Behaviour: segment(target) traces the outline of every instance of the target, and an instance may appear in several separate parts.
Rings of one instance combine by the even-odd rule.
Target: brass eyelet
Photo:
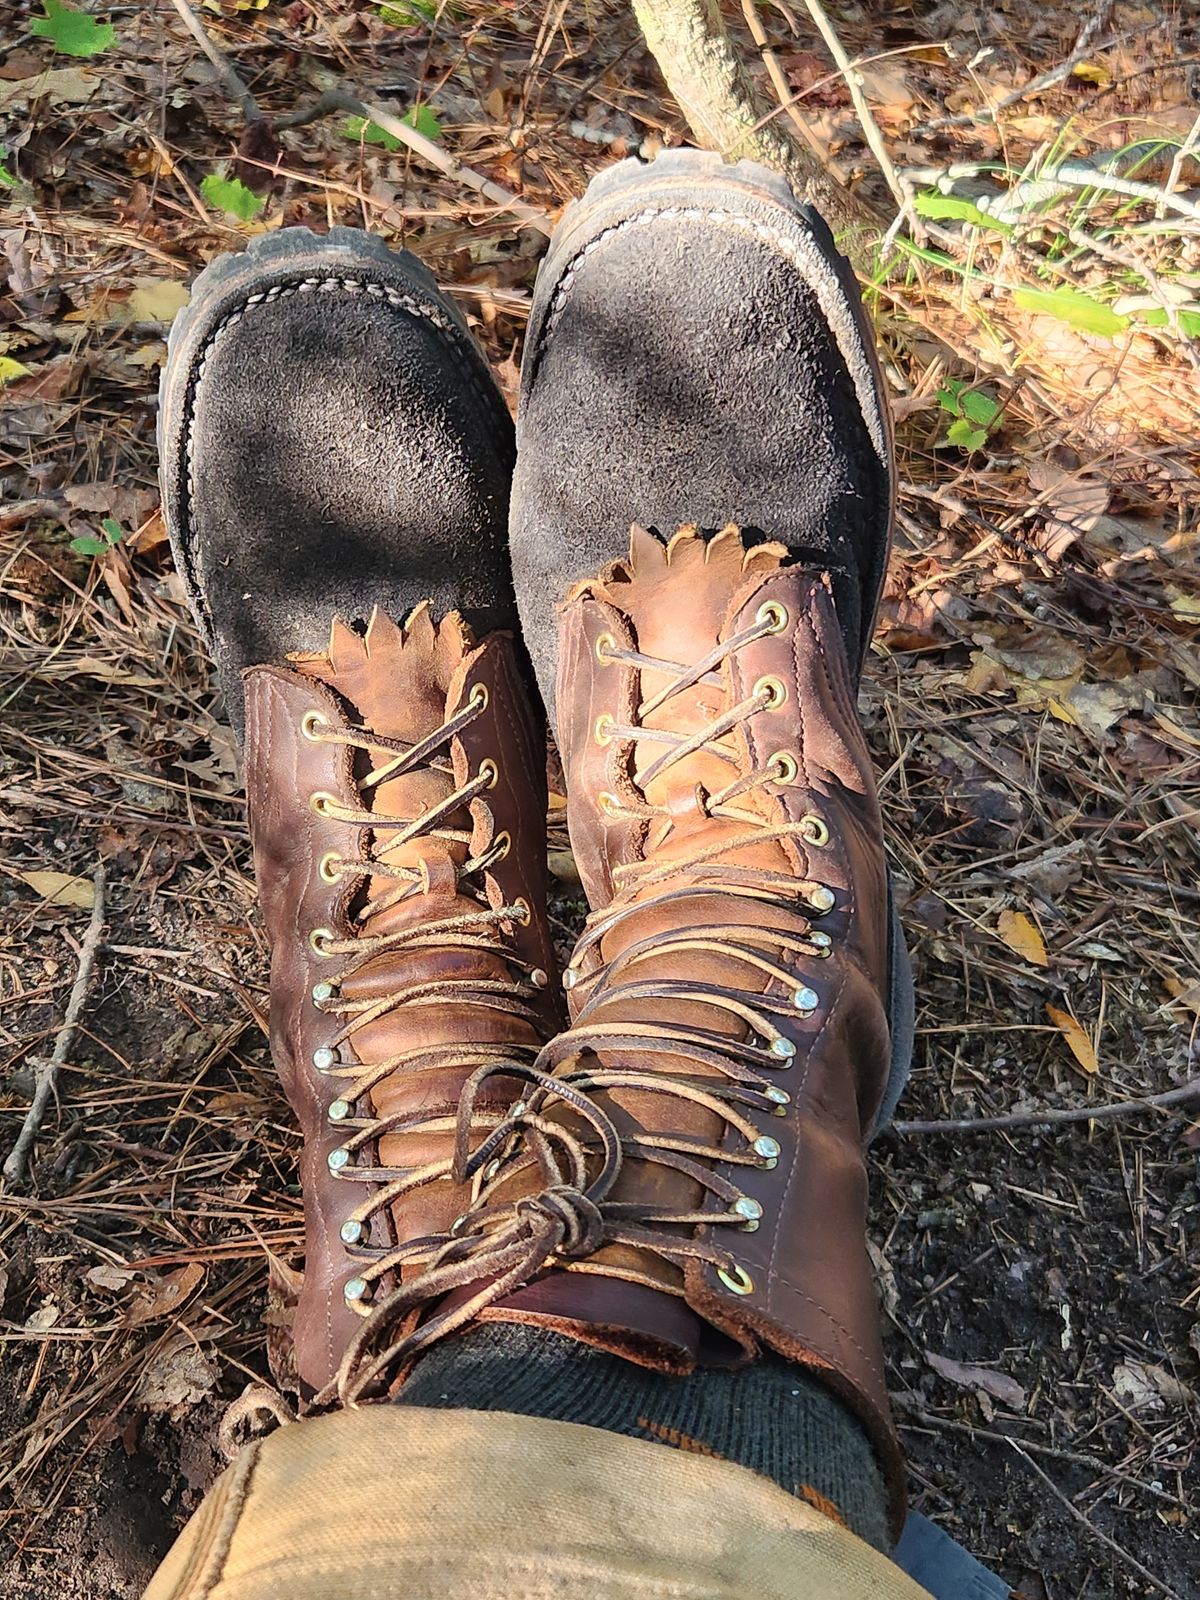
[[[477,777],[486,780],[484,787],[489,790],[495,788],[499,777],[499,770],[496,763],[487,757],[480,765]]]
[[[791,785],[795,782],[799,774],[799,765],[797,757],[793,753],[786,751],[780,751],[772,755],[768,763],[769,767],[774,769],[777,774],[776,781],[784,785]]]
[[[490,693],[486,684],[476,683],[472,688],[467,707],[480,711],[486,710],[490,701]]]
[[[528,903],[522,896],[513,902],[516,920],[524,926],[528,926],[531,920],[532,912]]]
[[[755,697],[762,695],[766,696],[762,709],[767,710],[777,710],[787,701],[787,689],[781,681],[774,677],[767,676],[759,679],[754,686],[752,693]]]
[[[613,664],[611,657],[607,652],[615,648],[616,642],[611,634],[606,632],[598,636],[595,642],[594,650],[597,661],[604,666]]]
[[[337,803],[337,797],[325,791],[316,791],[309,796],[309,806],[319,817],[329,817],[329,806]]]
[[[511,835],[507,830],[503,830],[495,836],[491,846],[498,850],[497,861],[505,860],[510,852],[512,843]]]
[[[780,1142],[769,1136],[761,1136],[754,1141],[753,1151],[760,1159],[758,1164],[762,1166],[767,1170],[772,1170],[776,1167],[781,1150]]]
[[[609,791],[601,791],[596,798],[599,808],[604,815],[614,819],[620,818],[622,814],[619,799]]]
[[[754,1289],[753,1280],[743,1267],[735,1265],[733,1276],[722,1268],[717,1268],[717,1275],[720,1281],[733,1293],[742,1296],[752,1293]]]
[[[321,712],[311,709],[304,713],[301,722],[301,732],[303,737],[310,742],[320,742],[320,736],[317,730],[328,726],[328,720]]]
[[[815,814],[809,814],[801,818],[800,826],[804,830],[803,835],[805,842],[816,848],[824,848],[830,841],[830,832],[827,824],[823,818]]]
[[[335,852],[328,852],[321,857],[318,868],[319,876],[325,883],[332,884],[338,882],[341,875],[340,871],[335,870],[335,866],[340,866],[342,858]]]
[[[770,600],[761,605],[756,615],[756,624],[767,627],[770,634],[781,634],[790,624],[790,615],[786,607],[776,601]]]
[[[325,947],[337,939],[335,931],[327,927],[321,927],[312,931],[309,936],[310,947],[316,955],[322,958],[328,958],[334,953]]]
[[[613,735],[614,720],[610,713],[602,713],[596,720],[594,727],[594,740],[597,745],[606,746],[612,741]]]
[[[548,986],[550,981],[549,976],[545,969],[537,968],[532,968],[530,975],[531,982],[536,989],[544,989]]]

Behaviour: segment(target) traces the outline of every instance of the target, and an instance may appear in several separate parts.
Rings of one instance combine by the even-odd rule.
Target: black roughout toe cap
[[[307,252],[299,264],[288,253],[259,263],[232,257],[241,279],[201,286],[164,378],[162,460],[164,499],[178,565],[215,659],[235,722],[241,707],[237,679],[243,667],[326,645],[331,618],[366,619],[374,605],[399,618],[428,597],[439,614],[458,608],[482,631],[516,623],[507,546],[508,495],[513,456],[512,422],[466,329],[410,257],[392,256],[364,237],[357,258],[306,235]]]
[[[891,516],[890,438],[874,361],[852,278],[822,223],[760,168],[723,168],[710,157],[679,151],[666,168],[614,169],[569,213],[540,283],[524,366],[512,527],[514,568],[526,637],[546,696],[554,689],[555,607],[574,582],[626,552],[631,520],[667,533],[685,522],[716,529],[730,521],[834,570],[836,598],[851,662],[860,662],[886,558]]]

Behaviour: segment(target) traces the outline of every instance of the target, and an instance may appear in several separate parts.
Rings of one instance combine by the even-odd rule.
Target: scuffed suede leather
[[[319,250],[322,242],[310,238],[307,257],[266,262],[238,294],[219,282],[192,316],[164,397],[163,486],[177,557],[213,652],[233,721],[241,723],[240,673],[246,666],[325,646],[331,615],[364,622],[373,605],[397,619],[428,598],[439,617],[457,608],[480,635],[516,625],[505,530],[513,448],[511,421],[482,359],[456,314],[428,290],[419,263],[381,251]]]
[[[671,152],[634,179],[613,168],[605,188],[569,212],[539,283],[524,362],[512,520],[513,563],[525,635],[552,718],[557,640],[556,610],[573,584],[626,553],[631,519],[666,534],[687,523],[714,530],[734,521],[749,538],[775,538],[802,560],[830,572],[850,662],[859,664],[885,560],[891,511],[887,439],[871,438],[857,388],[876,382],[874,358],[863,338],[856,291],[845,292],[848,273],[820,219],[750,184],[712,181],[762,169],[722,167],[697,152]],[[778,239],[807,256],[835,287],[823,306]]]

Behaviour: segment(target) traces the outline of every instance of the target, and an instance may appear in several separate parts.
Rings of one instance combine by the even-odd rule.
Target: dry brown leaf
[[[199,1263],[191,1262],[152,1284],[135,1300],[125,1319],[128,1326],[138,1326],[174,1312],[182,1305],[204,1278],[206,1269]]]
[[[64,68],[44,71],[23,79],[0,84],[0,112],[10,112],[25,108],[32,102],[47,98],[52,103],[78,104],[88,100],[99,85],[99,77],[81,68]]]
[[[105,1263],[89,1269],[84,1275],[85,1280],[93,1286],[112,1291],[118,1291],[136,1277],[136,1273],[127,1268]]]
[[[1060,1031],[1074,1058],[1084,1072],[1090,1075],[1098,1071],[1099,1063],[1096,1051],[1089,1035],[1079,1022],[1067,1012],[1047,1002],[1045,1009],[1048,1017]]]
[[[190,302],[190,289],[177,279],[154,280],[142,279],[130,295],[128,307],[132,321],[153,323],[169,327],[175,316]]]
[[[1075,473],[1066,472],[1049,462],[1036,460],[1029,465],[1030,486],[1039,494],[1046,511],[1046,521],[1033,542],[1053,560],[1060,558],[1071,545],[1088,534],[1108,508],[1112,491],[1108,483],[1100,479],[1083,477]]]
[[[1188,982],[1182,982],[1177,978],[1163,978],[1163,987],[1178,1006],[1179,1010],[1192,1013],[1192,1016],[1200,1016],[1200,978],[1193,978]]]
[[[61,1309],[55,1302],[51,1301],[45,1304],[28,1317],[24,1324],[24,1330],[31,1332],[47,1332],[57,1324],[61,1316]]]
[[[1050,964],[1042,934],[1030,917],[1024,913],[1005,909],[999,914],[997,931],[1002,942],[1028,963],[1045,968]]]
[[[91,880],[55,870],[18,871],[18,877],[48,902],[53,904],[74,906],[90,911],[94,905],[95,889]]]
[[[1014,1379],[1004,1373],[972,1364],[962,1363],[926,1350],[925,1358],[934,1371],[951,1383],[982,1392],[1014,1410],[1023,1411],[1026,1405],[1025,1389]]]
[[[1047,707],[1056,719],[1079,727],[1097,742],[1130,710],[1140,707],[1145,697],[1144,689],[1135,680],[1131,679],[1124,683],[1076,683],[1065,695],[1050,697]]]
[[[141,1373],[134,1398],[136,1403],[147,1410],[165,1412],[177,1418],[183,1416],[191,1407],[211,1395],[216,1383],[217,1371],[214,1363],[190,1339],[169,1344],[153,1356]]]
[[[67,664],[70,676],[89,676],[104,682],[140,687],[155,687],[161,680],[147,674],[123,670],[113,662],[89,655],[77,658]]]
[[[548,853],[547,860],[550,873],[559,881],[575,884],[581,883],[580,873],[572,851],[568,849],[550,849]]]

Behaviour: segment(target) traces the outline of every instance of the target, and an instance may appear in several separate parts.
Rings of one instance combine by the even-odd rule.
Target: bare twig
[[[386,109],[363,100],[335,84],[326,84],[315,102],[275,121],[276,128],[300,127],[334,111],[345,111],[375,124],[403,143],[420,160],[513,214],[519,221],[549,237],[552,225],[546,211],[529,205],[508,190],[461,163],[444,148]],[[215,68],[228,94],[240,105],[248,121],[263,120],[265,115],[231,64],[215,46],[185,0],[171,0],[174,7]]]
[[[1000,193],[975,195],[976,203],[991,219],[1002,222],[1016,221],[1027,211],[1071,193],[1076,189],[1095,189],[1163,206],[1190,220],[1200,220],[1200,205],[1179,194],[1170,194],[1157,186],[1123,178],[1106,169],[1106,164],[1095,165],[1082,159],[1046,167],[1030,178],[1023,178],[1011,188]],[[993,178],[997,175],[994,164],[975,162],[955,162],[943,168],[931,167],[905,168],[901,175],[902,181],[915,185],[930,185],[945,193],[959,180],[983,176]]]
[[[900,210],[904,212],[909,209],[909,200],[863,92],[861,76],[851,62],[819,0],[804,0],[804,4],[838,67],[847,86],[866,141],[876,159]]]
[[[828,151],[822,148],[801,112],[776,54],[772,48],[758,13],[756,0],[742,0],[743,15],[780,101],[780,109],[786,113],[799,136],[821,161],[828,163]]]
[[[105,874],[103,865],[98,865],[93,876],[94,896],[90,921],[80,948],[78,970],[69,998],[63,1022],[56,1036],[51,1056],[39,1064],[32,1102],[13,1147],[3,1166],[3,1179],[9,1183],[20,1183],[25,1176],[29,1155],[56,1086],[58,1071],[66,1059],[82,1011],[90,990],[104,926],[105,910]]]
[[[760,93],[730,36],[718,0],[633,0],[634,11],[646,42],[689,125],[696,143],[733,161],[748,157],[781,172],[799,196],[819,209],[838,237],[842,250],[861,265],[871,262],[884,221],[862,195],[840,184],[812,150],[810,143],[776,117],[778,106]]]
[[[1127,41],[1133,35],[1126,33],[1096,44],[1096,35],[1106,24],[1106,15],[1112,8],[1103,4],[1084,25],[1070,54],[1055,67],[1029,80],[1005,95],[991,107],[979,108],[966,113],[940,117],[925,122],[909,130],[910,137],[972,124],[984,124],[996,121],[1000,112],[1057,84],[1067,77],[1079,63],[1088,57],[1113,48]]]
[[[1184,142],[1176,150],[1168,177],[1164,186],[1165,192],[1169,194],[1173,193],[1180,182],[1183,164],[1188,158],[1197,159],[1197,149],[1200,144],[1200,115],[1198,115]],[[1164,209],[1160,206],[1158,214],[1161,220]]]
[[[1101,1479],[1112,1478],[1153,1498],[1187,1509],[1188,1502],[1153,1482],[1148,1482],[1090,1454],[1026,1439],[1019,1442],[1025,1450],[1086,1468]],[[968,1437],[1007,1445],[1013,1443],[1013,1436],[993,1429],[960,1422],[931,1413],[914,1403],[904,1393],[893,1393],[892,1398],[897,1408],[913,1419],[911,1426],[919,1426],[957,1433]]]
[[[1169,1091],[1138,1099],[1062,1109],[1048,1108],[973,1119],[893,1121],[890,1125],[891,1130],[901,1135],[998,1131],[1008,1129],[1112,1119],[1186,1104],[1200,1099],[1200,1077],[1196,1077]]]
[[[344,111],[373,123],[405,144],[419,159],[514,215],[523,226],[531,227],[548,238],[553,228],[545,210],[527,204],[510,191],[454,158],[444,147],[427,137],[396,115],[339,87],[327,87],[311,104],[277,120],[276,128],[298,127],[335,111]]]
[[[229,61],[213,42],[186,0],[171,0],[172,5],[213,66],[226,92],[240,107],[248,122],[264,120],[264,114],[253,96]]]
[[[1185,1600],[1178,1592],[1158,1578],[1138,1560],[1092,1522],[1069,1498],[1016,1440],[1009,1439],[1010,1446],[1042,1481],[1074,1519],[1155,1590],[1172,1600]]]

